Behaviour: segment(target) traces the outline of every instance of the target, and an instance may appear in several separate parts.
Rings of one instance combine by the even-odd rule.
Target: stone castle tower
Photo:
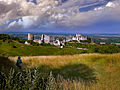
[[[28,33],[28,40],[33,40],[34,39],[34,35],[32,33]]]

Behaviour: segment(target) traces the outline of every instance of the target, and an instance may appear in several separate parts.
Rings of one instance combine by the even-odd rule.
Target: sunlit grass
[[[63,48],[61,49],[60,47],[52,46],[41,46],[43,45],[37,46],[27,45],[17,42],[13,41],[15,42],[9,42],[9,44],[6,40],[6,42],[1,42],[0,45],[0,56],[40,56],[47,55],[45,56],[58,55],[69,55],[80,54],[85,50],[79,50],[75,48]]]
[[[62,87],[64,87],[64,90],[68,90],[70,88],[74,88],[69,90],[74,90],[109,90],[119,90],[120,88],[120,54],[82,54],[80,55],[74,55],[56,56],[36,56],[22,57],[23,63],[23,67],[26,68],[31,68],[40,67],[40,72],[43,73],[45,72],[48,73],[51,71],[53,72],[53,76],[55,73],[55,75],[59,74],[63,76],[62,81],[60,84],[62,84]],[[89,85],[85,85],[84,82],[81,84],[78,79],[80,74],[80,77],[81,78],[87,78],[89,79],[93,77],[89,77],[88,78],[89,74],[93,75],[90,73],[88,72],[91,70],[95,71],[94,72],[94,74],[97,80],[96,83],[89,82],[91,83],[89,87]],[[15,61],[16,61],[17,57],[9,57],[10,60]],[[71,79],[74,78],[75,78],[76,76],[76,79]],[[85,75],[88,74],[88,76]],[[83,76],[81,76],[82,75],[83,73]]]

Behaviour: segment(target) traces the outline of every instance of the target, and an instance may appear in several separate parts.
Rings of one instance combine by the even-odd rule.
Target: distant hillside
[[[81,53],[85,50],[81,50],[70,48],[65,48],[61,49],[60,47],[51,46],[47,45],[43,46],[42,45],[38,46],[27,45],[20,43],[16,41],[8,42],[10,41],[4,41],[6,42],[0,41],[0,55],[3,56],[34,56],[49,55],[66,55],[70,54],[68,55],[79,54]]]
[[[89,53],[116,53],[120,52],[120,49],[114,45],[93,45],[87,44],[71,43],[66,43],[66,46],[63,48],[58,47],[45,44],[46,45],[42,44],[44,45],[35,46],[37,45],[36,43],[33,47],[33,45],[26,45],[22,43],[17,42],[19,41],[14,40],[10,41],[12,40],[6,40],[4,41],[0,40],[0,56],[37,56],[52,55],[72,55],[76,54]]]
[[[32,45],[25,45],[25,40],[19,40],[19,38],[15,37],[10,37],[9,35],[5,34],[0,34],[0,56],[36,56],[53,55],[70,55],[86,53],[100,53],[104,54],[111,53],[111,54],[114,53],[118,53],[120,52],[120,48],[117,46],[110,44],[100,45],[100,44],[84,43],[80,43],[72,41],[73,42],[66,42],[64,47],[63,48],[57,47],[53,45],[47,44],[42,44],[36,43],[32,41],[29,42],[31,42],[30,44]]]

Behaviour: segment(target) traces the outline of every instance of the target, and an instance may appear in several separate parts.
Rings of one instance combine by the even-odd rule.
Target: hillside
[[[32,45],[26,45],[23,43],[21,43],[17,40],[0,40],[0,56],[44,56],[59,55],[72,55],[86,53],[99,53],[106,54],[110,53],[110,54],[114,53],[118,53],[120,52],[120,48],[119,48],[116,46],[111,44],[101,45],[96,44],[96,45],[87,44],[73,43],[66,43],[66,46],[63,48],[58,47],[51,45],[47,44],[37,45],[36,43]]]
[[[80,55],[76,55],[58,56],[36,56],[22,57],[23,63],[23,69],[24,71],[26,69],[30,71],[25,71],[28,73],[28,76],[30,72],[31,71],[31,73],[32,74],[35,69],[36,74],[41,76],[44,78],[48,77],[47,82],[47,86],[49,83],[49,87],[51,87],[55,89],[50,89],[52,90],[56,90],[55,88],[59,88],[58,87],[62,89],[63,88],[66,90],[70,89],[71,90],[99,90],[97,89],[106,90],[119,90],[120,88],[120,76],[120,54],[82,54]],[[15,62],[17,58],[18,57],[9,57],[8,60],[14,63]],[[26,82],[29,87],[29,88],[33,89],[33,87],[29,85],[33,84],[30,82],[26,81]],[[42,83],[40,78],[40,81],[36,81]],[[44,82],[46,83],[46,78]],[[24,85],[21,87],[24,88]],[[51,74],[50,72],[51,70],[52,72]],[[19,84],[21,83],[16,82]],[[31,83],[32,84],[29,84],[27,83]],[[0,63],[2,61],[1,59]],[[14,66],[16,64],[12,65]],[[30,75],[29,78],[31,77]],[[13,86],[15,85],[14,83]],[[50,77],[49,74],[50,73]],[[23,73],[22,75],[24,75]],[[34,85],[36,85],[35,83]],[[23,78],[24,80],[24,77]]]
[[[81,53],[85,50],[81,50],[70,48],[65,48],[61,49],[60,47],[50,46],[49,45],[43,46],[42,45],[38,46],[26,45],[22,43],[20,43],[17,41],[11,41],[13,42],[5,41],[6,42],[0,41],[0,55],[3,56],[35,56],[50,55],[66,55],[70,54],[68,55],[79,54]]]

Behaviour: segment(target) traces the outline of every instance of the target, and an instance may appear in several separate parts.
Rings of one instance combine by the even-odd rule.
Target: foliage
[[[102,35],[104,36],[100,35],[102,36],[92,36],[93,41],[98,44],[101,42],[106,42],[107,44],[116,43],[120,43],[120,37],[115,36],[117,37],[111,36],[107,36],[109,37]]]
[[[71,55],[75,54],[88,53],[116,53],[120,52],[118,47],[117,47],[114,45],[92,45],[88,44],[72,43],[66,43],[66,47],[62,48],[62,49],[58,47],[53,46],[48,44],[44,44],[40,45],[37,43],[36,43],[29,41],[33,44],[31,45],[27,45],[20,43],[17,41],[11,41],[13,42],[8,41],[2,42],[4,41],[0,41],[0,55],[5,56],[34,56],[49,55]],[[78,48],[83,48],[81,49],[76,49]]]
[[[1,84],[0,88],[3,89],[7,89],[11,90],[16,89],[18,90],[23,89],[40,89],[44,90],[45,86],[44,88],[44,82],[42,87],[42,85],[40,84],[43,84],[39,82],[42,82],[43,78],[42,80],[42,77],[39,76],[37,69],[31,70],[25,70],[15,73],[14,69],[11,69],[8,76],[7,76],[3,73],[1,71],[1,75],[0,76],[3,78],[0,78],[0,80],[3,82],[0,82],[0,86]]]
[[[19,40],[19,43],[23,43],[24,44],[26,40]]]
[[[37,46],[39,46],[39,43],[35,42],[32,41],[34,40],[27,40],[28,43],[30,43],[30,45]]]
[[[11,37],[7,34],[0,34],[0,40],[6,41],[7,40],[19,40],[19,38],[17,37]]]
[[[6,40],[10,39],[10,36],[6,34],[0,34],[0,40]]]
[[[38,43],[31,41],[33,40],[28,40],[28,43],[30,43],[30,45],[25,45],[25,40],[19,40],[19,38],[15,37],[10,37],[9,35],[5,34],[0,34],[0,40],[1,38],[0,45],[0,55],[5,56],[3,55],[8,56],[32,56],[49,55],[71,55],[75,54],[88,53],[116,53],[120,52],[120,48],[114,45],[110,45],[110,44],[103,45],[95,44],[96,45],[88,44],[79,43],[76,41],[68,42],[64,43],[67,45],[65,47],[61,49],[58,47],[53,46],[53,45],[42,43],[41,45]],[[88,37],[88,40],[91,41],[91,38]]]
[[[42,46],[55,46],[50,44],[51,43],[45,44],[47,43],[41,43]]]
[[[0,89],[3,90],[49,90],[87,90],[85,89],[92,90],[100,90],[98,89],[105,90],[119,90],[120,88],[120,76],[120,72],[119,68],[120,62],[119,56],[120,58],[120,54],[84,54],[80,55],[74,55],[60,56],[56,56],[38,57],[40,56],[32,57],[22,57],[23,62],[23,66],[22,70],[16,70],[16,66],[10,69],[7,72],[5,67],[2,71],[0,69]],[[16,60],[16,57],[10,57],[9,59],[7,58],[2,57],[3,59],[8,61],[9,60],[13,62],[8,64],[11,65],[13,65],[14,66],[13,61]],[[3,64],[6,65],[7,62]],[[3,63],[2,60],[1,63]]]
[[[67,42],[66,45],[66,47],[70,47],[77,48],[88,48],[92,45],[86,44],[85,44],[74,42]]]
[[[34,90],[32,89],[43,90],[52,90],[61,89],[59,88],[64,89],[65,87],[63,83],[65,82],[68,83],[72,82],[72,78],[71,80],[69,79],[65,79],[61,76],[59,75],[55,78],[52,73],[51,71],[49,76],[49,74],[45,75],[47,76],[43,76],[41,75],[43,74],[39,73],[39,69],[38,68],[32,69],[20,70],[22,71],[15,72],[15,70],[11,68],[9,72],[8,72],[9,74],[7,75],[2,72],[0,72],[0,88],[4,90],[4,89],[8,89],[12,90],[15,89],[19,90],[20,89],[30,89]],[[72,86],[71,89],[73,88]],[[80,79],[79,81],[81,81]]]
[[[36,46],[36,43],[33,47],[33,45],[27,45],[20,43],[16,41],[17,42],[12,42],[8,43],[7,41],[5,42],[1,42],[0,47],[0,55],[5,56],[34,56],[49,55],[68,55],[79,54],[84,50],[80,50],[71,48],[64,48],[62,49],[58,47],[53,46],[49,45],[51,46],[48,45],[44,46],[46,45],[42,45]]]
[[[15,67],[15,62],[9,60],[8,57],[1,57],[0,55],[0,71],[4,72],[4,73],[9,74],[5,72],[8,72],[9,72],[11,68],[15,68],[13,69],[16,70]]]
[[[110,44],[103,45],[95,44],[96,45],[86,44],[76,43],[72,43],[68,42],[67,44],[66,42],[66,47],[80,48],[87,48],[88,50],[84,52],[89,53],[104,53],[102,54],[107,53],[116,53],[120,52],[120,50],[117,46]]]
[[[119,83],[120,85],[119,79],[120,81],[120,76],[119,78],[120,72],[119,68],[120,62],[120,54],[84,54],[82,55],[76,55],[70,56],[72,55],[62,56],[54,56],[52,57],[50,56],[42,58],[38,57],[34,58],[30,57],[32,59],[27,58],[26,59],[25,61],[26,63],[27,64],[29,60],[32,60],[29,69],[31,66],[31,68],[37,65],[38,66],[40,66],[41,70],[40,68],[41,73],[45,73],[47,71],[52,71],[52,75],[50,76],[53,78],[49,80],[52,81],[50,85],[56,85],[54,86],[50,86],[53,88],[58,85],[61,86],[53,90],[59,89],[70,90],[87,90],[85,89],[92,90],[96,90],[100,89],[104,90],[108,89],[109,90],[119,90],[120,88]],[[81,80],[86,80],[86,77],[88,81],[92,81],[91,80],[95,81],[97,80],[93,78],[95,77],[98,79],[97,82],[90,82],[90,84],[88,83],[84,84],[86,83],[83,81]],[[60,76],[56,76],[58,77],[54,76],[59,74],[63,76],[62,77]],[[76,78],[73,78],[74,77]]]
[[[97,52],[100,53],[112,53],[110,54],[114,53],[118,53],[119,51],[119,49],[114,45],[104,45],[99,47]]]
[[[87,40],[80,40],[80,42],[85,43],[91,43],[91,38],[87,36]]]

